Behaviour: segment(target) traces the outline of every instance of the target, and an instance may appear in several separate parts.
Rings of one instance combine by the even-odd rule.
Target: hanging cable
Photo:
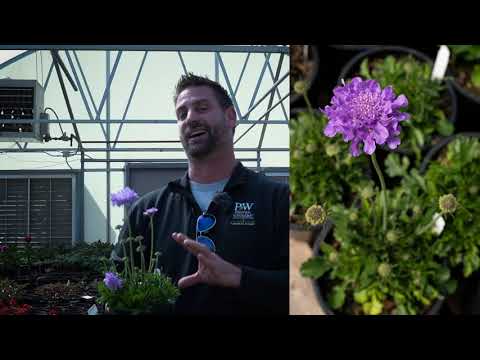
[[[55,111],[55,110],[50,107],[46,107],[44,110],[45,113],[48,110],[52,111],[56,117],[57,120],[59,120],[59,118],[56,112]],[[61,123],[58,123],[59,126],[61,130],[63,136],[64,132],[63,129],[61,125]]]

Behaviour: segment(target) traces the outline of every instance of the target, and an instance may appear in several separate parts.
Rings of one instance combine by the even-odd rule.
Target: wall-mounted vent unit
[[[48,134],[49,127],[47,123],[41,124],[33,124],[32,119],[49,119],[43,114],[44,98],[44,88],[35,80],[0,79],[0,142],[43,142],[44,135]],[[4,123],[5,120],[22,120],[22,123]]]

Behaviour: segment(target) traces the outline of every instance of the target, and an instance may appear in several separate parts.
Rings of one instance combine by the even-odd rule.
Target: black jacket
[[[208,234],[215,243],[218,256],[242,268],[241,285],[239,289],[232,289],[199,284],[181,290],[181,294],[175,306],[176,314],[289,314],[289,278],[288,274],[289,260],[289,222],[288,218],[289,192],[287,185],[278,183],[262,175],[248,169],[238,162],[223,192],[215,197],[207,212],[214,214],[217,220],[215,227]],[[196,221],[201,211],[192,195],[187,172],[182,178],[168,183],[165,187],[142,196],[130,209],[128,218],[132,226],[134,236],[141,235],[145,238],[146,254],[150,254],[150,239],[149,218],[142,213],[147,209],[154,207],[159,210],[154,216],[154,250],[162,253],[159,259],[159,268],[177,284],[179,279],[197,271],[197,259],[171,238],[172,232],[182,232],[194,240],[196,235]],[[123,255],[121,246],[117,244],[115,251],[119,256]],[[120,236],[129,236],[125,225]]]

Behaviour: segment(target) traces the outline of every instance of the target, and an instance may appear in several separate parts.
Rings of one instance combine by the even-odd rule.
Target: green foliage
[[[446,94],[444,83],[431,79],[432,66],[427,63],[421,62],[409,55],[397,58],[393,56],[387,56],[383,59],[365,59],[360,66],[360,75],[365,78],[377,80],[384,87],[391,85],[397,95],[404,94],[409,102],[407,113],[411,114],[411,118],[400,123],[402,127],[400,149],[415,155],[416,165],[420,164],[422,148],[426,145],[432,144],[435,136],[448,136],[454,132],[454,128],[447,118],[449,104],[445,102]]]
[[[103,304],[108,304],[109,308],[113,309],[115,313],[123,314],[122,313],[135,315],[162,312],[170,305],[173,305],[180,294],[178,288],[174,286],[169,278],[162,274],[158,273],[140,273],[137,281],[126,282],[124,287],[115,291],[110,290],[103,282],[99,283],[98,289],[100,295],[99,302]]]
[[[366,176],[369,161],[365,157],[353,158],[348,151],[349,145],[339,137],[328,138],[323,135],[323,130],[327,122],[326,116],[318,113],[301,112],[290,123],[291,128],[290,133],[291,164],[290,171],[290,187],[292,194],[292,199],[290,205],[291,214],[299,215],[300,223],[304,222],[304,212],[311,206],[315,204],[326,204],[330,205],[347,201],[356,192],[368,183]]]
[[[86,270],[102,272],[104,268],[102,258],[106,258],[110,257],[113,246],[109,244],[99,241],[91,244],[84,243],[80,243],[71,248],[61,247],[54,247],[50,248],[46,247],[34,248],[27,244],[22,246],[13,244],[8,246],[8,250],[0,253],[0,273],[10,273],[18,271],[21,267],[34,268],[42,268],[49,267],[61,270],[69,269]]]
[[[449,47],[455,57],[464,61],[471,62],[477,62],[477,64],[480,60],[480,45],[449,45]]]
[[[456,283],[450,279],[450,272],[440,258],[435,256],[432,245],[438,240],[430,231],[416,236],[415,229],[429,223],[436,209],[436,204],[425,203],[424,182],[418,172],[412,171],[405,176],[401,186],[387,192],[388,202],[388,233],[383,233],[380,222],[381,204],[379,195],[369,199],[362,199],[351,207],[338,205],[331,208],[332,218],[335,225],[333,233],[320,248],[320,255],[309,260],[302,266],[302,275],[313,278],[327,277],[332,284],[332,290],[327,294],[327,299],[332,308],[347,313],[352,311],[351,301],[360,307],[360,313],[373,315],[387,313],[421,314],[437,300],[455,290]],[[388,301],[396,303],[391,311],[385,309]],[[338,242],[337,249],[332,244],[333,239]],[[336,256],[329,256],[334,251]]]
[[[479,194],[480,180],[480,141],[476,138],[467,138],[459,136],[449,144],[438,160],[431,163],[425,175],[428,192],[428,201],[433,202],[441,195],[450,193],[455,196],[460,206],[446,226],[441,238],[435,245],[434,250],[437,256],[448,258],[450,266],[463,266],[464,277],[470,276],[472,272],[480,268],[479,250],[480,246],[480,202]]]
[[[75,246],[70,250],[64,253],[59,253],[53,259],[45,261],[60,267],[67,267],[95,271],[101,273],[104,269],[104,263],[103,259],[109,258],[113,249],[113,245],[99,241],[90,244],[82,243]]]
[[[398,154],[390,154],[385,162],[388,175],[401,177],[401,184],[387,191],[388,216],[387,233],[383,232],[378,219],[381,214],[380,193],[370,198],[359,198],[353,206],[335,205],[330,210],[335,229],[320,247],[320,254],[303,264],[301,271],[305,277],[326,279],[330,282],[327,299],[332,308],[345,313],[380,314],[422,314],[436,301],[456,291],[458,279],[452,277],[452,268],[461,267],[466,278],[480,269],[480,201],[478,196],[480,191],[480,140],[459,136],[448,145],[436,160],[432,162],[424,177],[415,168],[408,171],[408,162]],[[446,224],[441,234],[433,232],[434,221],[441,211],[439,207],[439,197],[452,193],[459,205],[453,214],[442,214]]]

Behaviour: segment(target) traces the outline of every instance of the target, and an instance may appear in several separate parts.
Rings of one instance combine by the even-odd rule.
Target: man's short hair
[[[213,90],[216,97],[220,105],[225,109],[234,105],[227,91],[218,83],[209,79],[208,77],[197,76],[192,73],[190,73],[181,76],[175,87],[174,103],[176,104],[179,94],[186,89],[190,87],[199,86],[205,86],[209,87]]]

